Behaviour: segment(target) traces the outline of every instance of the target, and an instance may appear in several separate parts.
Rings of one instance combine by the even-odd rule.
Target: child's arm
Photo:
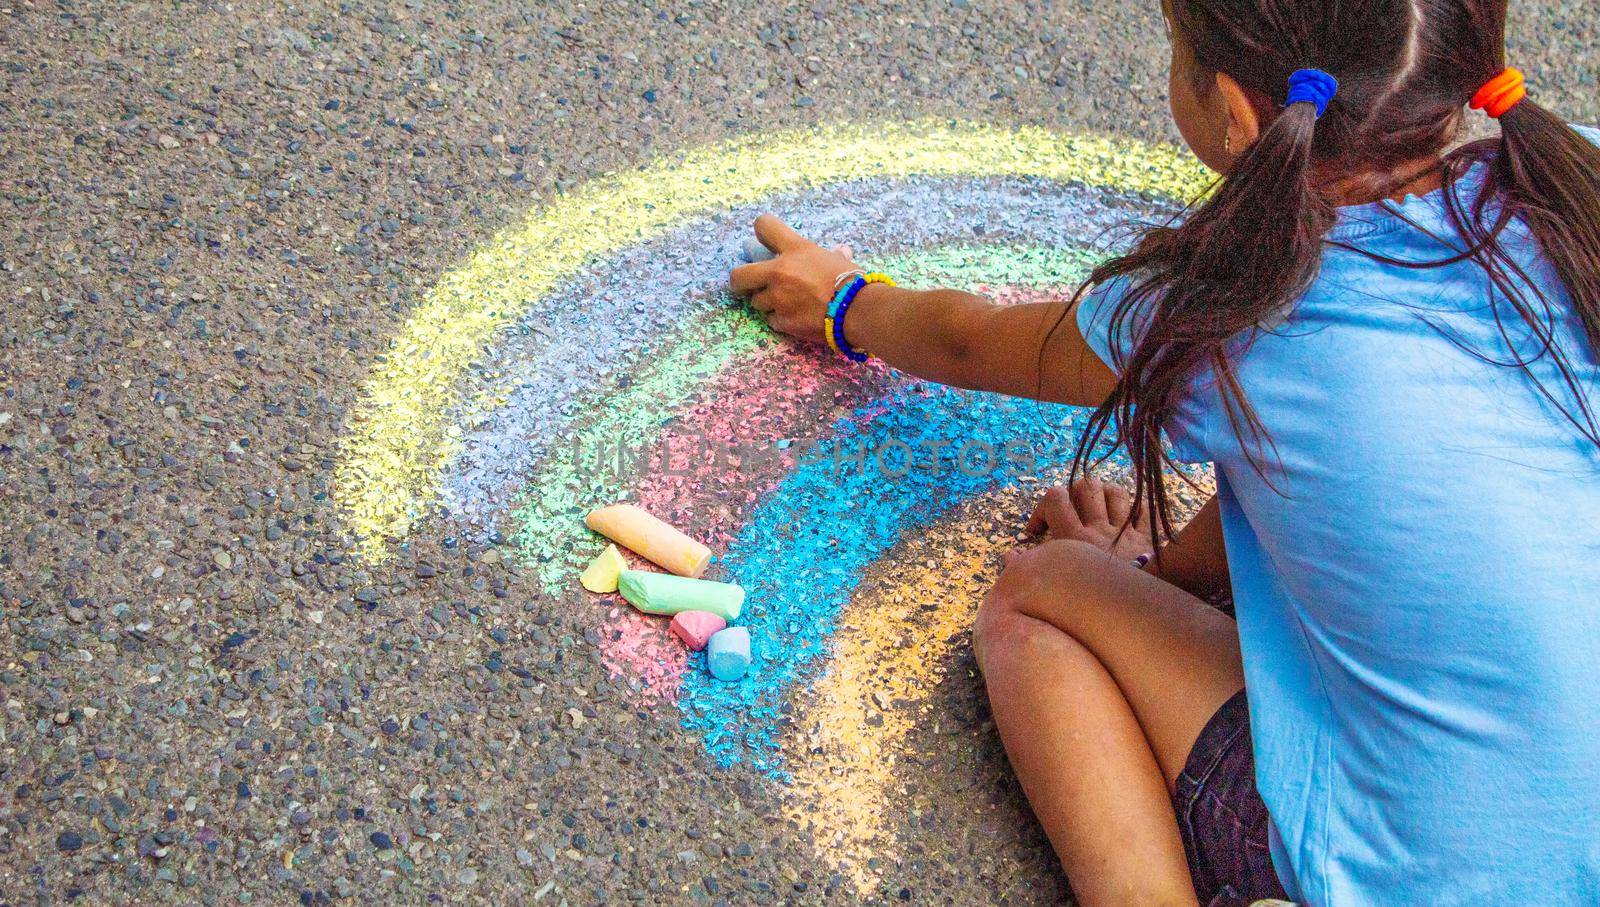
[[[954,386],[1082,406],[1096,406],[1105,400],[1115,385],[1115,377],[1083,339],[1068,301],[1003,306],[973,294],[950,290],[919,291],[873,283],[861,289],[843,326],[851,346],[871,353],[893,366],[929,380]]]
[[[850,345],[869,352],[897,368],[926,379],[962,387],[1085,406],[1101,404],[1115,385],[1114,375],[1082,339],[1074,314],[1065,302],[1001,306],[976,295],[952,290],[919,291],[873,284],[861,289],[843,324]],[[844,253],[818,247],[769,214],[756,221],[757,236],[779,255],[772,260],[734,268],[729,281],[734,292],[747,294],[776,330],[821,343],[823,317],[839,276],[855,266]]]
[[[1159,569],[1153,557],[1146,565],[1145,570],[1199,597],[1206,598],[1231,587],[1217,498],[1213,495],[1178,533],[1174,539],[1162,547]]]

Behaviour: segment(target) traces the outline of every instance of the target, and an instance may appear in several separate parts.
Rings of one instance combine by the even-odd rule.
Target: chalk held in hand
[[[674,616],[669,626],[669,631],[683,642],[691,651],[699,651],[705,648],[710,638],[727,626],[727,622],[721,617],[711,612],[694,610],[681,612]]]
[[[777,253],[766,247],[757,237],[747,237],[742,244],[742,258],[749,263],[757,263],[775,258]],[[840,245],[831,248],[847,258],[853,257],[853,250],[849,245]]]
[[[593,593],[602,594],[617,591],[619,578],[622,571],[626,569],[626,564],[616,545],[608,545],[605,549],[581,574],[580,581],[584,588]]]
[[[748,629],[744,627],[729,627],[714,634],[708,642],[706,648],[708,669],[718,680],[735,681],[744,677],[750,668],[751,660],[751,643]]]
[[[619,589],[623,597],[636,608],[646,613],[666,616],[675,615],[685,611],[707,611],[727,621],[738,619],[746,592],[738,585],[637,570],[624,570],[620,576]]]
[[[769,249],[758,239],[754,237],[747,237],[743,243],[743,257],[746,262],[753,263],[769,260],[775,257],[775,253]]]
[[[588,527],[678,576],[696,578],[702,575],[712,558],[710,549],[666,523],[631,504],[617,504],[590,511],[585,520]]]

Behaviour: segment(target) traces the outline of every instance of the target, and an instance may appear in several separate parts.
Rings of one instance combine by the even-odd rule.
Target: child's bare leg
[[[974,639],[999,730],[1013,766],[1082,904],[1194,904],[1194,895],[1170,799],[1170,789],[1201,729],[1217,709],[1244,685],[1233,621],[1186,593],[1085,542],[1055,541],[1014,557],[980,612]]]
[[[1135,717],[1110,675],[1086,649],[1066,634],[1022,615],[979,635],[979,651],[993,713],[1012,766],[1082,905],[1194,905],[1195,898],[1166,784]]]

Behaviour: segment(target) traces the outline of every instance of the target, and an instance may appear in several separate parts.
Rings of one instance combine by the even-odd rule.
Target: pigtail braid
[[[1527,225],[1565,285],[1573,307],[1581,319],[1594,357],[1600,349],[1600,147],[1531,99],[1525,99],[1500,117],[1503,151],[1492,161],[1494,174],[1503,189],[1507,204]]]
[[[1514,312],[1517,320],[1501,327],[1515,367],[1548,355],[1564,387],[1537,386],[1537,391],[1570,421],[1587,442],[1600,446],[1600,421],[1594,408],[1600,392],[1584,374],[1600,361],[1600,147],[1525,94],[1521,72],[1505,69],[1505,0],[1461,0],[1456,21],[1435,32],[1432,50],[1459,71],[1458,104],[1472,94],[1471,105],[1498,119],[1500,140],[1474,143],[1451,155],[1450,170],[1461,174],[1470,164],[1481,163],[1485,170],[1484,186],[1468,212],[1453,190],[1447,193],[1448,208],[1456,227],[1469,242],[1468,253],[1486,269],[1498,298]],[[1498,241],[1499,234],[1515,220],[1524,225],[1559,278],[1588,349],[1563,349],[1559,323],[1568,316],[1560,299],[1544,293],[1517,267]]]
[[[1099,460],[1100,442],[1110,433],[1128,450],[1135,477],[1134,513],[1148,504],[1153,514],[1152,542],[1171,536],[1173,515],[1166,492],[1165,466],[1173,463],[1161,437],[1194,375],[1205,368],[1216,378],[1231,425],[1258,471],[1268,476],[1256,454],[1271,448],[1271,441],[1238,383],[1229,346],[1242,324],[1257,324],[1302,294],[1316,276],[1324,237],[1335,221],[1335,209],[1312,185],[1312,154],[1319,113],[1311,102],[1291,103],[1236,160],[1212,196],[1197,204],[1182,223],[1149,230],[1130,255],[1104,263],[1089,277],[1089,286],[1125,276],[1135,282],[1110,313],[1113,350],[1130,350],[1113,364],[1121,379],[1110,397],[1093,413],[1074,459],[1073,477],[1087,472]]]

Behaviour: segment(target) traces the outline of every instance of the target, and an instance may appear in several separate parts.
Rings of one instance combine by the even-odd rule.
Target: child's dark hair
[[[1132,286],[1111,314],[1113,336],[1133,339],[1131,350],[1114,363],[1121,380],[1093,415],[1074,461],[1074,476],[1091,467],[1109,430],[1127,447],[1135,473],[1135,512],[1151,507],[1153,542],[1171,534],[1162,431],[1198,369],[1213,373],[1231,425],[1257,470],[1271,483],[1262,455],[1272,442],[1243,392],[1231,358],[1239,342],[1300,296],[1315,278],[1336,204],[1320,190],[1319,174],[1394,174],[1392,179],[1364,187],[1372,198],[1384,198],[1423,174],[1396,170],[1446,150],[1458,136],[1466,104],[1483,84],[1503,71],[1506,0],[1167,0],[1175,38],[1193,56],[1199,79],[1224,71],[1238,82],[1263,116],[1264,129],[1209,196],[1193,205],[1183,220],[1148,230],[1130,253],[1098,266],[1085,287],[1124,277]],[[1506,351],[1471,351],[1482,358],[1525,370],[1539,356],[1553,356],[1566,388],[1538,387],[1588,441],[1600,446],[1600,429],[1580,367],[1600,350],[1600,149],[1528,97],[1500,117],[1501,137],[1457,149],[1444,158],[1444,191],[1452,221],[1469,244],[1440,261],[1391,263],[1424,268],[1470,259],[1484,267],[1500,297],[1494,301]],[[1562,301],[1545,298],[1496,240],[1512,218],[1524,222],[1561,279],[1587,335],[1588,350],[1563,350],[1554,339]],[[1337,77],[1339,89],[1320,120],[1311,102],[1283,107],[1291,72],[1313,66]],[[1485,184],[1469,210],[1456,191],[1456,179],[1479,160],[1486,164]]]

